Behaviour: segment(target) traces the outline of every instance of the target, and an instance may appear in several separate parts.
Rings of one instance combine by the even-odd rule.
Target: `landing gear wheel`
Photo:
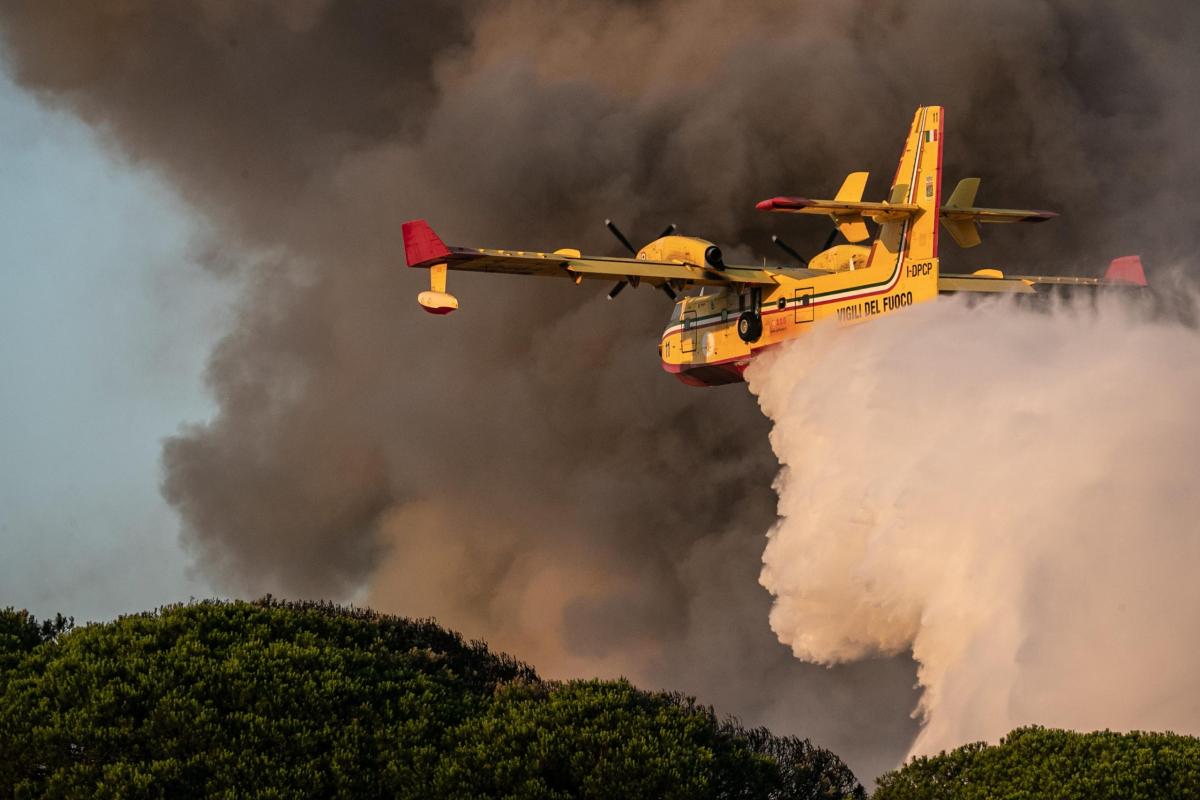
[[[760,316],[751,311],[745,311],[738,317],[737,327],[738,335],[744,342],[751,343],[758,340],[762,334],[762,321]]]

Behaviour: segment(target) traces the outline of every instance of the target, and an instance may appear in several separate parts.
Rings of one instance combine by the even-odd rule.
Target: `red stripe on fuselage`
[[[939,112],[939,120],[935,135],[937,136],[938,146],[938,161],[935,175],[936,189],[934,211],[940,215],[942,190],[943,144],[945,125],[945,110],[942,106]],[[937,259],[939,251],[938,247],[939,243],[940,221],[936,219],[933,226],[933,257]]]

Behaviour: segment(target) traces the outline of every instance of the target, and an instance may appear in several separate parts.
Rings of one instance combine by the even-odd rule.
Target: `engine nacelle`
[[[725,266],[720,248],[708,241],[693,237],[672,235],[660,238],[642,248],[637,255],[637,259],[671,262],[719,270],[723,270]]]
[[[418,303],[429,313],[440,315],[448,314],[458,309],[459,305],[456,297],[448,292],[440,291],[423,291],[418,296]]]
[[[865,266],[870,254],[870,248],[859,245],[843,244],[834,246],[811,258],[808,263],[809,268],[817,270],[836,272],[860,269]]]

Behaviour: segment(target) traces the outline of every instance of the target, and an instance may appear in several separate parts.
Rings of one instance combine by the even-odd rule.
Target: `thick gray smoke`
[[[923,727],[913,752],[928,753],[982,739],[996,740],[1015,726],[1034,723],[1082,729],[1166,729],[1200,734],[1200,587],[1193,575],[1200,558],[1200,497],[1194,487],[1200,440],[1200,332],[1176,322],[1139,323],[1127,307],[1112,300],[1042,314],[997,303],[974,309],[949,301],[853,330],[826,330],[757,361],[746,373],[766,413],[776,422],[771,440],[784,468],[777,481],[781,518],[770,533],[761,580],[776,598],[770,625],[801,659],[830,664],[911,650],[921,668]]]
[[[15,0],[0,5],[0,24],[12,71],[25,86],[91,120],[128,158],[158,167],[222,234],[214,250],[253,264],[237,324],[213,355],[208,376],[221,413],[166,443],[164,492],[186,521],[187,543],[208,574],[238,592],[365,597],[400,613],[430,613],[535,661],[551,675],[606,670],[696,692],[723,710],[812,736],[847,757],[864,777],[900,758],[913,736],[914,667],[906,656],[827,671],[796,662],[764,626],[769,599],[754,582],[763,531],[775,517],[768,426],[743,388],[697,392],[660,372],[653,345],[667,309],[661,295],[633,291],[605,304],[600,286],[452,274],[464,310],[448,320],[425,317],[412,300],[425,278],[404,269],[399,222],[423,215],[452,243],[618,252],[599,222],[611,215],[637,240],[670,223],[761,258],[774,231],[810,251],[826,236],[821,226],[755,215],[753,202],[781,192],[830,193],[849,170],[874,169],[870,194],[881,196],[914,106],[926,102],[948,106],[948,177],[983,176],[982,202],[1063,210],[1061,222],[995,237],[976,252],[947,255],[966,268],[1029,252],[1021,267],[1087,271],[1134,247],[1153,263],[1196,244],[1179,207],[1194,210],[1198,104],[1190,101],[1198,8],[1189,3],[975,2],[615,2],[363,3],[220,0],[70,4]]]

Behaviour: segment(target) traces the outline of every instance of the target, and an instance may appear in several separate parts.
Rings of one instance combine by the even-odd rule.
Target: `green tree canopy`
[[[802,740],[777,738],[762,730],[747,731],[678,695],[642,692],[624,681],[544,682],[530,667],[427,622],[314,603],[282,603],[268,598],[256,603],[203,601],[70,630],[69,621],[44,627],[20,611],[0,618],[0,797],[456,797],[734,797],[821,798],[864,797],[862,789],[838,758]]]
[[[456,797],[567,798],[579,797],[614,797],[693,798],[702,797],[865,798],[865,793],[847,767],[835,756],[800,739],[775,737],[764,729],[748,731],[731,722],[718,722],[711,709],[696,706],[692,700],[677,694],[652,694],[637,690],[626,681],[580,681],[563,684],[515,685],[501,692],[487,711],[461,727],[454,752],[449,753],[439,773],[439,794]]]
[[[18,664],[23,656],[44,642],[52,640],[73,627],[74,620],[58,614],[54,620],[44,620],[40,623],[25,610],[18,610],[11,607],[0,610],[0,681],[5,672]]]
[[[1031,726],[1014,730],[995,747],[976,742],[936,756],[916,758],[900,769],[880,777],[873,800],[992,800],[1000,797],[1024,800],[1200,800],[1200,738],[1166,733],[1115,733],[1110,731],[1082,733]]]

